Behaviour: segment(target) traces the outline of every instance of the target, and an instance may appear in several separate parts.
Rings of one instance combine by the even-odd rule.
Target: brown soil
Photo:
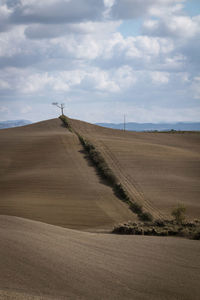
[[[108,164],[133,199],[143,205],[145,209],[152,213],[155,218],[170,218],[172,209],[179,203],[185,205],[188,219],[200,218],[200,133],[153,133],[125,132],[118,130],[107,129],[84,122],[70,119],[70,123],[75,130],[95,144],[104,156]]]
[[[20,300],[35,299],[48,300],[73,299],[102,299],[167,300],[200,300],[199,284],[200,280],[200,242],[179,238],[140,236],[123,236],[94,232],[112,228],[114,224],[130,220],[134,221],[137,217],[114,194],[110,186],[101,181],[95,169],[86,158],[76,134],[63,127],[59,118],[23,127],[0,130],[0,293],[0,299],[16,299]],[[104,157],[110,167],[133,199],[141,204],[156,217],[169,217],[172,207],[179,202],[185,204],[189,218],[200,217],[200,187],[199,183],[200,151],[200,135],[195,133],[173,134],[125,132],[103,128],[71,119],[73,129],[94,143]],[[82,231],[68,229],[63,227],[74,228]]]
[[[81,232],[37,222],[14,217],[0,216],[0,299],[57,299],[103,299],[170,300],[196,300],[200,298],[199,284],[200,280],[200,242],[175,238],[156,237],[122,236]]]
[[[17,216],[45,222],[70,228],[93,230],[111,228],[116,223],[136,218],[126,205],[117,198],[110,187],[101,182],[95,170],[86,159],[79,141],[76,135],[67,130],[59,119],[54,119],[22,127],[3,130],[0,131],[0,156],[1,160],[0,177],[0,214]]]

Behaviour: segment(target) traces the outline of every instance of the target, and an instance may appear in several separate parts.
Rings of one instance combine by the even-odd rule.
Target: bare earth
[[[200,218],[200,133],[154,133],[132,132],[124,132],[120,130],[116,130],[108,129],[75,120],[71,120],[73,128],[97,145],[107,162],[131,196],[135,200],[143,205],[156,218],[162,217],[169,218],[172,210],[178,203],[185,204],[187,211],[187,215],[189,219]]]
[[[34,299],[105,299],[200,300],[200,242],[178,238],[138,236],[122,236],[105,233],[105,230],[110,229],[117,223],[130,220],[136,220],[136,216],[115,196],[111,188],[103,183],[87,160],[76,134],[68,131],[58,118],[23,127],[0,130],[0,295],[0,299],[15,299],[19,300]],[[103,128],[75,120],[71,120],[72,127],[97,146],[113,171],[133,198],[139,202],[156,217],[168,217],[173,206],[179,202],[185,204],[189,218],[200,218],[200,134],[170,134],[125,132]]]
[[[0,251],[0,299],[103,299],[147,299],[158,300],[165,299],[198,300],[200,295],[199,289],[200,275],[200,242],[175,238],[136,236],[121,236],[108,234],[90,233],[77,231],[29,220],[14,217],[0,216],[0,238],[1,242]]]
[[[83,156],[82,148],[76,135],[70,132],[62,126],[62,122],[58,119],[54,119],[23,127],[4,130],[0,130],[0,214],[11,215],[18,216],[41,221],[70,228],[83,229],[106,228],[110,228],[116,223],[130,219],[136,218],[129,210],[113,193],[112,189],[101,182],[94,169]]]

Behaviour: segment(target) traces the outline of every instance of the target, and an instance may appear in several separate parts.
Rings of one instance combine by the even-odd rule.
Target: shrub
[[[174,223],[169,220],[164,220],[162,224],[162,226],[160,226],[160,222],[157,220],[153,222],[145,222],[147,221],[139,222],[128,222],[115,227],[113,230],[113,233],[124,234],[142,235],[159,236],[176,236],[184,238],[188,238],[193,239],[200,240],[200,223],[197,223],[194,228],[194,226],[191,227],[189,221],[188,223],[184,223],[180,225],[174,222]]]
[[[127,194],[123,188],[121,184],[115,184],[114,186],[114,190],[117,196],[124,201],[128,203],[129,202],[129,198]]]
[[[92,162],[96,168],[101,177],[106,180],[112,186],[116,184],[117,180],[115,176],[110,169],[99,151],[96,150],[95,146],[78,134],[77,134],[81,143],[88,155],[88,157]]]
[[[184,205],[180,205],[180,203],[177,207],[172,210],[172,213],[171,213],[175,220],[177,224],[182,224],[185,219],[185,213],[186,209]]]
[[[115,226],[112,232],[114,233],[121,234],[134,234],[133,231],[134,230],[130,227],[124,226],[125,225],[120,225],[116,227]]]
[[[142,205],[139,204],[135,202],[131,202],[130,205],[129,204],[131,210],[137,214],[140,215],[142,214]]]
[[[194,233],[193,238],[195,240],[200,240],[200,231],[198,231]]]
[[[159,219],[155,220],[154,224],[159,227],[164,227],[165,226],[165,222],[162,220]]]
[[[143,213],[139,214],[139,218],[141,221],[145,221],[149,222],[153,221],[153,219],[152,215],[148,212],[141,212]]]
[[[68,119],[65,115],[62,115],[58,118],[60,118],[68,130],[72,132],[72,129]]]

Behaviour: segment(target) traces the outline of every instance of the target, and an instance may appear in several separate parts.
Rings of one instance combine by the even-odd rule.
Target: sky
[[[200,122],[200,0],[194,0],[41,0],[0,0],[0,121],[24,119],[34,122],[57,117],[60,113],[59,108],[53,106],[52,102],[65,103],[64,113],[70,117],[91,122],[122,122],[125,114],[127,122],[151,122],[155,123],[166,122]]]

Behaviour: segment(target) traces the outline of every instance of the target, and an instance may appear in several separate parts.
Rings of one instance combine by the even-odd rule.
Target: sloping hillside
[[[199,288],[200,274],[200,245],[198,241],[181,238],[117,235],[98,232],[107,229],[111,229],[115,223],[136,219],[136,215],[132,213],[124,203],[115,196],[111,187],[101,180],[94,167],[87,158],[76,133],[91,141],[100,152],[113,172],[131,197],[142,205],[156,217],[168,217],[171,209],[177,202],[185,203],[190,218],[199,217],[199,197],[200,193],[199,180],[199,166],[200,162],[199,145],[200,134],[174,134],[132,133],[103,128],[75,120],[70,120],[72,132],[67,129],[58,118],[18,128],[1,130],[0,135],[0,287],[0,299],[46,299],[94,299],[177,300],[198,300],[200,296]]]
[[[165,300],[198,300],[200,295],[199,289],[200,273],[200,242],[185,239],[139,236],[120,236],[104,234],[81,232],[37,222],[14,217],[0,216],[0,299],[44,299],[57,299],[106,299]]]
[[[136,218],[133,214],[113,193],[112,189],[101,182],[95,170],[85,158],[82,147],[76,135],[67,130],[59,119],[54,119],[18,128],[0,130],[0,158],[1,162],[0,175],[0,214],[18,216],[71,228],[81,229],[110,228],[115,224],[122,221]]]
[[[79,133],[94,144],[101,153],[110,167],[132,199],[140,204],[156,218],[169,218],[172,208],[181,202],[187,209],[187,215],[189,219],[200,218],[200,133],[146,133],[126,132],[104,128],[76,120],[69,119],[73,130],[72,132],[65,128],[60,119],[54,119],[18,128],[0,130],[0,155],[1,159],[0,180],[0,190],[1,194],[0,207],[0,214],[14,215],[72,228],[89,230],[111,228],[114,224],[124,221],[137,219],[135,215],[114,194],[111,188],[102,182],[95,169],[86,158],[82,147],[75,132]]]
[[[200,133],[148,133],[128,132],[100,127],[83,122],[71,119],[70,122],[74,130],[76,131],[92,142],[100,151],[104,156],[108,164],[133,199],[139,203],[143,204],[144,208],[150,212],[156,218],[169,218],[173,207],[180,203],[186,206],[188,219],[200,218]]]

